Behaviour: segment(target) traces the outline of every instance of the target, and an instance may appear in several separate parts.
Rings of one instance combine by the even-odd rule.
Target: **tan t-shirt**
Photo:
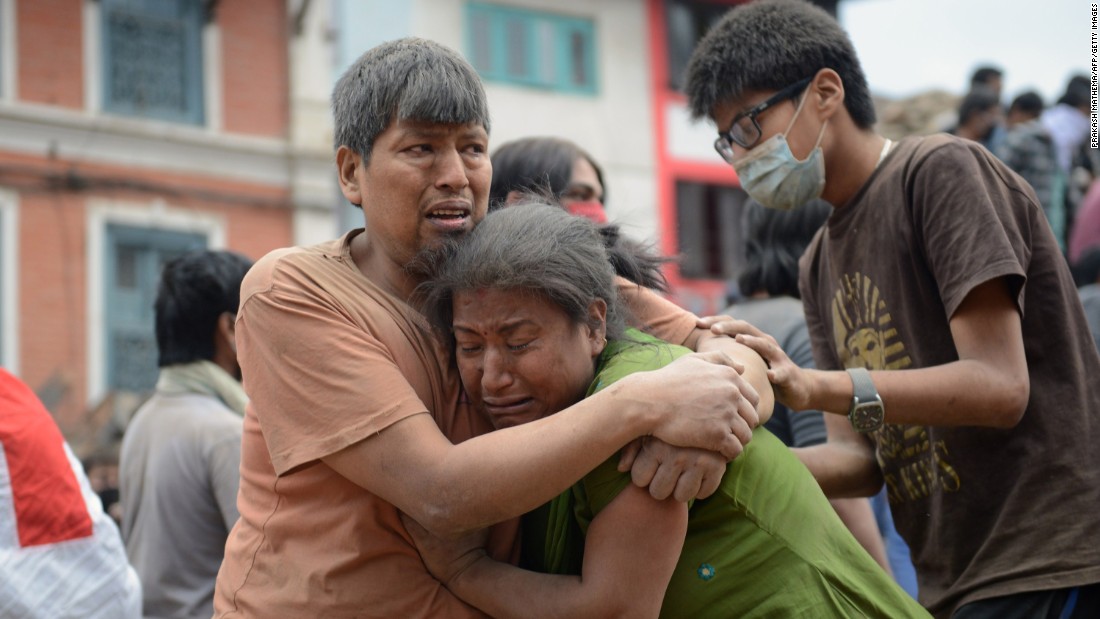
[[[339,475],[319,459],[364,439],[409,416],[429,412],[447,437],[455,443],[491,430],[490,425],[463,402],[459,378],[421,315],[365,278],[350,258],[350,241],[361,229],[314,247],[279,250],[258,261],[243,282],[237,325],[238,352],[250,401],[245,417],[241,456],[240,519],[230,535],[215,594],[215,617],[474,617],[482,614],[454,597],[426,571],[399,518],[396,508]],[[619,288],[640,325],[670,341],[683,342],[694,328],[694,317],[654,294],[623,283]],[[494,526],[488,552],[500,561],[518,560],[518,520]]]

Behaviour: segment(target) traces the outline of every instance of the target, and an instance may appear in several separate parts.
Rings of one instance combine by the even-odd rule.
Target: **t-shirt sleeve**
[[[628,323],[642,331],[668,342],[682,345],[695,330],[697,317],[693,314],[662,297],[652,290],[640,286],[619,276],[616,281],[621,299],[628,310],[626,318]]]
[[[353,323],[334,301],[325,297],[324,292],[293,284],[282,286],[277,283],[246,298],[237,319],[237,340],[245,386],[260,425],[276,473],[282,475],[296,467],[337,452],[382,430],[404,418],[428,411],[383,344],[368,331]]]
[[[1019,310],[1023,313],[1023,288],[1030,257],[1030,226],[1027,219],[1041,213],[1020,179],[1003,166],[994,164],[991,156],[959,140],[948,140],[936,145],[922,157],[918,155],[907,181],[912,210],[914,234],[937,284],[949,319],[969,293],[978,285],[999,277],[1007,277]]]

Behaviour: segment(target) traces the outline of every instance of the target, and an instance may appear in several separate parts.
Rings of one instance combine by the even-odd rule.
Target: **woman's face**
[[[599,319],[599,329],[575,323],[557,305],[541,296],[522,291],[491,289],[457,292],[453,302],[457,365],[465,388],[472,402],[487,413],[496,428],[505,428],[533,421],[568,407],[583,398],[594,375],[595,358],[601,353],[605,344],[603,322],[606,306],[602,300],[596,300],[589,308],[589,315]]]
[[[563,207],[572,214],[586,217],[598,223],[605,223],[607,218],[603,203],[604,188],[595,169],[587,159],[580,157],[574,163],[569,183],[560,198]]]

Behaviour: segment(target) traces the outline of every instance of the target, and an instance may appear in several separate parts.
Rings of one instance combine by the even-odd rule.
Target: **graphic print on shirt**
[[[896,370],[911,367],[912,361],[892,321],[886,302],[878,287],[863,273],[841,276],[831,305],[833,330],[837,354],[844,368],[862,367],[871,370]],[[958,474],[948,461],[948,448],[944,440],[930,441],[927,427],[895,424],[886,424],[873,434],[878,462],[883,472],[890,502],[895,504],[927,498],[937,488],[947,492],[957,492],[961,484]]]

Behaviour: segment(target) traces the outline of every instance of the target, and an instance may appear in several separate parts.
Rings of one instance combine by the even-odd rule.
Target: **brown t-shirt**
[[[492,428],[463,401],[458,375],[422,317],[401,300],[380,289],[360,273],[349,254],[350,241],[360,230],[315,247],[277,250],[256,263],[243,282],[237,324],[238,353],[250,402],[245,416],[241,458],[240,519],[230,534],[215,593],[215,617],[480,617],[481,613],[454,597],[426,571],[399,518],[396,508],[337,474],[319,459],[364,439],[409,416],[429,412],[447,437],[457,443]],[[622,283],[620,290],[639,319],[668,340],[683,341],[694,328],[694,317],[652,293]],[[518,557],[517,519],[494,527],[488,551],[498,560],[515,561]]]
[[[849,204],[835,211],[802,258],[800,284],[818,368],[908,369],[946,364],[958,359],[949,326],[949,319],[973,287],[995,278],[1007,277],[1019,308],[1030,379],[1030,399],[1023,420],[1013,429],[888,425],[872,434],[897,527],[910,546],[917,570],[922,604],[943,618],[964,602],[1018,592],[1066,587],[1100,581],[1100,546],[1095,539],[1100,523],[1100,364],[1065,262],[1031,188],[976,143],[941,135],[901,140]]]

